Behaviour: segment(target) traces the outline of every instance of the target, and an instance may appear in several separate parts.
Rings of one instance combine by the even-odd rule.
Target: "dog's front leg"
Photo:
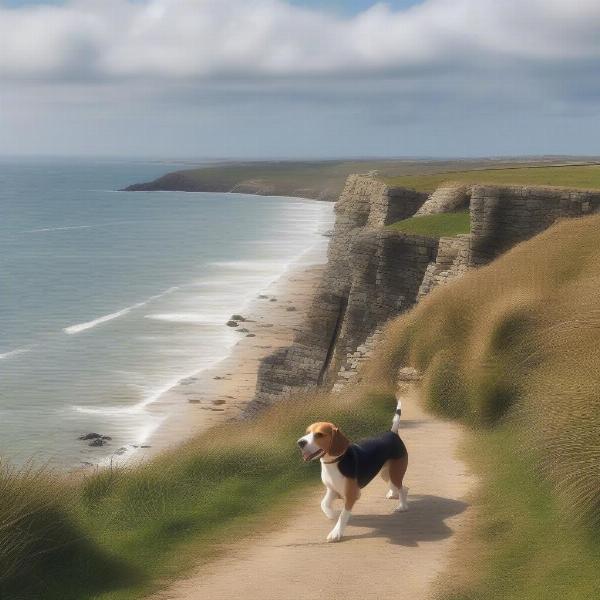
[[[325,495],[321,502],[321,508],[326,517],[330,519],[335,519],[337,515],[337,512],[333,510],[332,505],[333,501],[339,496],[335,491],[328,487],[327,487]]]
[[[341,513],[336,524],[327,537],[327,541],[332,542],[336,542],[341,540],[344,534],[345,529],[350,519],[353,506],[360,496],[360,490],[357,481],[353,479],[346,479],[344,502],[344,508]]]

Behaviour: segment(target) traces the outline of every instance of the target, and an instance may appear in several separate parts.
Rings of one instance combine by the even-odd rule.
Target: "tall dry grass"
[[[442,416],[457,418],[477,426],[490,427],[507,418],[520,427],[522,451],[532,457],[552,484],[566,514],[579,518],[600,531],[600,216],[561,221],[538,237],[519,245],[487,267],[474,271],[450,285],[437,289],[411,312],[389,325],[384,341],[371,364],[370,379],[390,383],[390,377],[400,365],[412,364],[424,373],[424,396],[429,407]]]

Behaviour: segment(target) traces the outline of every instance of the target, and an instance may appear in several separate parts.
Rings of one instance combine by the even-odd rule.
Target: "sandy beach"
[[[253,399],[260,361],[279,347],[289,345],[307,313],[309,306],[326,264],[326,244],[320,243],[308,251],[279,278],[265,289],[239,314],[244,318],[234,330],[239,339],[228,356],[213,367],[182,380],[146,409],[164,418],[161,425],[142,446],[132,447],[117,459],[146,459],[212,427],[227,420],[239,417],[247,403]]]

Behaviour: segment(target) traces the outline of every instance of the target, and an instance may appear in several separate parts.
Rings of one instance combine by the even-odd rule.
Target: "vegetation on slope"
[[[222,539],[260,524],[260,516],[286,504],[303,486],[319,479],[318,465],[302,463],[293,443],[310,422],[327,418],[340,423],[352,436],[361,437],[388,426],[396,402],[391,395],[356,393],[334,403],[326,397],[306,399],[302,402],[286,403],[266,412],[253,421],[229,424],[212,430],[181,448],[135,468],[103,470],[76,483],[43,471],[1,469],[0,477],[0,598],[14,600],[122,600],[142,597],[170,578],[174,577],[216,552]]]
[[[444,600],[589,600],[600,597],[600,544],[597,538],[567,520],[550,485],[535,467],[533,448],[523,453],[526,442],[511,424],[502,424],[495,428],[481,431],[472,436],[465,450],[465,457],[479,477],[480,487],[473,501],[475,511],[469,532],[460,533],[455,545],[455,552],[448,576],[441,581],[443,589],[438,598]]]
[[[437,238],[442,237],[452,237],[461,234],[468,234],[470,231],[470,215],[469,211],[462,211],[450,213],[442,213],[412,217],[389,225],[389,227],[397,231],[418,235],[423,235]]]
[[[434,173],[445,173],[493,166],[497,168],[528,164],[555,164],[569,159],[541,159],[451,160],[375,159],[307,161],[267,161],[223,163],[172,172],[150,182],[134,184],[128,187],[129,191],[163,190],[167,191],[228,192],[233,191],[252,194],[292,196],[331,200],[336,200],[343,188],[346,179],[350,174],[377,171],[382,178],[391,178],[401,176],[427,176]],[[443,175],[441,181],[447,180],[447,175]]]
[[[535,238],[517,246],[495,262],[433,292],[411,312],[391,324],[372,364],[372,376],[384,380],[401,365],[412,364],[424,373],[423,394],[428,408],[442,417],[462,420],[480,432],[473,454],[483,481],[477,533],[484,552],[476,545],[469,558],[472,570],[482,569],[483,578],[455,598],[485,599],[592,598],[591,587],[600,583],[594,573],[600,572],[600,327],[600,215],[582,219],[564,220]]]
[[[600,165],[594,165],[562,166],[535,166],[451,171],[428,174],[404,175],[384,177],[384,181],[392,187],[404,187],[426,192],[432,192],[444,182],[457,182],[469,184],[535,185],[562,186],[574,188],[595,189],[600,189]]]

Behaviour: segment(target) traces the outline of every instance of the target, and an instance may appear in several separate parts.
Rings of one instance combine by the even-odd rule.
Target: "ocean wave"
[[[193,324],[208,323],[212,323],[214,320],[203,314],[193,313],[162,313],[158,314],[148,314],[143,317],[152,320],[179,323]]]
[[[82,225],[80,226],[74,226],[52,227],[35,229],[22,231],[21,233],[38,233],[56,231],[84,229],[92,228],[92,225]]]
[[[189,375],[180,376],[157,388],[147,392],[146,396],[140,401],[133,405],[122,407],[96,407],[72,406],[74,411],[82,414],[99,415],[107,416],[112,415],[127,415],[144,413],[145,409],[151,404],[157,401],[164,394],[175,387],[182,381],[189,377],[197,374],[205,369],[192,371]],[[213,365],[209,365],[204,368],[208,368]],[[214,362],[218,362],[216,359]]]
[[[28,352],[32,349],[32,345],[27,347],[19,348],[4,353],[0,353],[0,360],[3,360],[11,358]]]
[[[40,233],[58,231],[77,230],[82,229],[99,228],[136,223],[136,221],[117,221],[119,222],[105,223],[90,225],[64,226],[39,228],[28,230],[21,231],[20,233],[25,234]]]
[[[210,266],[214,266],[236,270],[272,271],[276,268],[281,268],[286,266],[291,261],[259,260],[236,260],[232,261],[217,261],[209,263]]]
[[[173,286],[162,292],[152,296],[146,300],[135,304],[115,312],[100,317],[90,321],[69,326],[63,329],[64,333],[71,335],[77,334],[95,327],[102,324],[121,317],[136,309],[146,306],[151,302],[175,291],[181,288],[178,286]]]

